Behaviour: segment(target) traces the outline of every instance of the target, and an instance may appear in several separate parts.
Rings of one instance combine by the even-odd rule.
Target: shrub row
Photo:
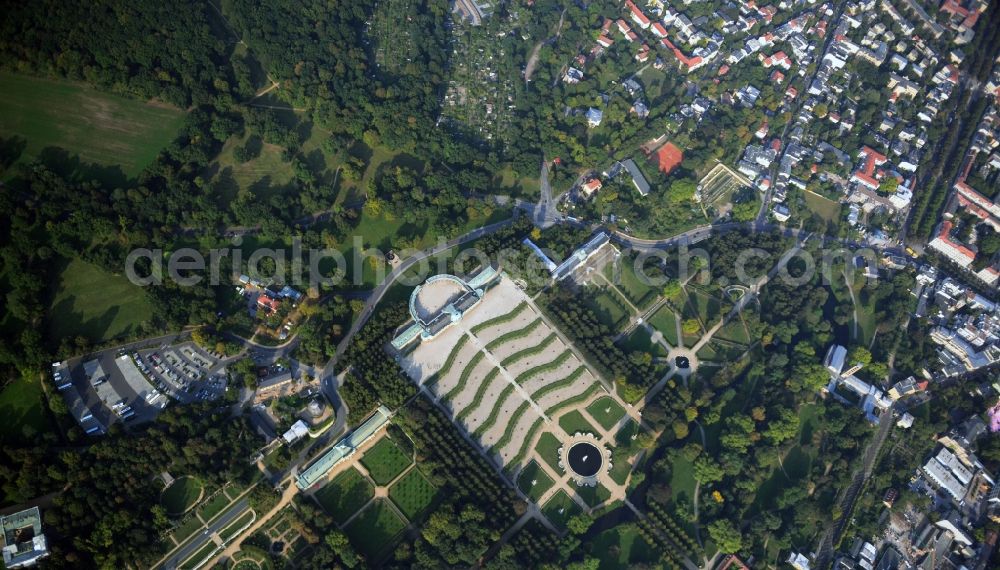
[[[551,333],[545,338],[539,344],[525,348],[509,356],[502,361],[500,364],[506,368],[515,363],[528,357],[541,352],[547,348],[557,337],[556,333]]]
[[[462,371],[456,386],[449,391],[445,396],[446,399],[451,400],[463,389],[466,384],[468,379],[472,372],[483,358],[486,355],[480,351],[470,360]]]
[[[509,312],[498,316],[483,322],[471,328],[471,332],[474,334],[478,334],[482,331],[490,327],[508,322],[517,317],[521,312],[527,308],[527,303],[522,301],[519,305]]]
[[[540,318],[533,321],[524,327],[511,331],[505,333],[499,337],[489,342],[486,346],[487,350],[494,350],[502,345],[524,337],[530,334],[543,323]]]

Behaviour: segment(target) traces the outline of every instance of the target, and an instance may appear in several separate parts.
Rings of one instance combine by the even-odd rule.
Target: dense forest
[[[159,558],[165,545],[160,535],[171,527],[159,499],[159,488],[153,478],[166,470],[175,477],[195,475],[208,485],[221,485],[228,481],[245,485],[251,483],[258,474],[251,460],[259,445],[258,438],[244,417],[230,418],[228,406],[215,410],[216,404],[203,403],[170,408],[140,434],[127,434],[114,425],[109,436],[90,446],[52,447],[48,449],[20,449],[4,446],[0,482],[7,496],[25,500],[54,491],[58,493],[50,508],[45,509],[44,521],[53,554],[44,562],[51,568],[118,567],[138,563],[146,567]]]

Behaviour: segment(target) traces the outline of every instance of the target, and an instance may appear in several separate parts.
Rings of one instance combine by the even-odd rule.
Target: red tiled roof
[[[628,7],[632,14],[632,17],[640,23],[644,27],[649,25],[650,21],[648,17],[630,0],[626,0],[626,7]]]
[[[270,312],[276,312],[280,305],[280,301],[276,299],[273,299],[265,295],[261,295],[257,300],[257,304],[261,307],[266,309]]]
[[[941,230],[937,238],[953,249],[961,255],[971,260],[975,260],[975,253],[968,247],[951,239],[951,231],[953,227],[953,223],[948,220],[943,222],[942,221]]]
[[[683,64],[690,69],[702,64],[702,59],[700,56],[688,57],[667,38],[662,38],[661,43],[672,52],[675,57]]]
[[[658,169],[665,174],[669,175],[674,169],[682,163],[683,157],[682,150],[671,142],[668,142],[657,150],[655,156]]]

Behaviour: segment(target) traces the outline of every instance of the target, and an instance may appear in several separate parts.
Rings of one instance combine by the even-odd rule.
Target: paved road
[[[794,111],[790,114],[791,119],[786,123],[779,138],[782,144],[780,152],[773,162],[769,172],[771,179],[771,185],[765,193],[756,221],[763,222],[766,218],[777,179],[777,171],[788,147],[788,137],[794,122],[795,126],[799,124],[797,119],[802,111],[803,106],[809,98],[806,93],[800,93]],[[830,19],[831,24],[827,37],[819,53],[818,60],[823,58],[835,38],[833,31],[839,22],[847,3],[846,1],[841,0],[835,8],[836,14]],[[818,61],[813,72],[807,77],[803,84],[803,92],[811,85],[821,67]]]
[[[242,498],[208,525],[208,530],[201,530],[178,549],[167,559],[153,568],[162,568],[166,570],[172,570],[178,567],[189,557],[196,553],[211,540],[211,534],[219,532],[249,509],[248,499]]]

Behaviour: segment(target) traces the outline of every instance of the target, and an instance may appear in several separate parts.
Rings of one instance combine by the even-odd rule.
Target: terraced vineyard
[[[573,407],[583,405],[605,393],[592,373],[542,317],[520,289],[504,278],[475,309],[464,315],[461,321],[406,355],[403,365],[414,381],[425,386],[451,413],[453,418],[485,448],[489,450],[498,464],[509,470],[515,470],[529,461],[534,440],[545,430],[560,430],[552,414],[567,411],[567,401]]]

